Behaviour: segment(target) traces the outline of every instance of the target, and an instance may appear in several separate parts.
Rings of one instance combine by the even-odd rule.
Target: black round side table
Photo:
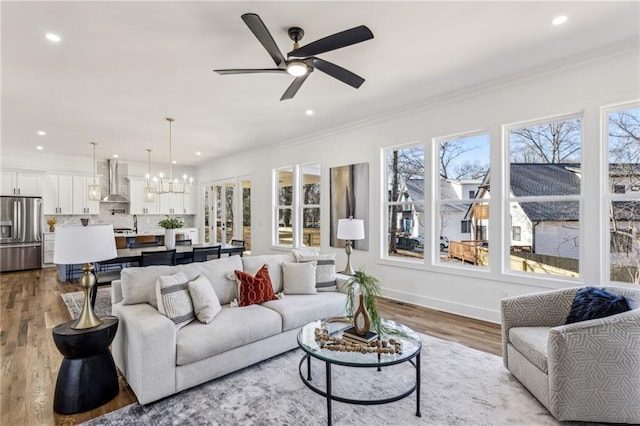
[[[118,325],[118,318],[113,315],[102,318],[103,323],[96,327],[80,330],[72,329],[71,325],[76,321],[70,321],[56,326],[53,330],[53,336],[55,344],[64,357],[58,376],[54,397],[54,411],[61,414],[73,414],[88,411],[104,404],[117,396],[119,389],[117,371],[111,353],[108,348],[115,336]]]

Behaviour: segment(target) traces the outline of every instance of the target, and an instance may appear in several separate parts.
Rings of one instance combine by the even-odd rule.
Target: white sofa
[[[211,261],[172,266],[156,266],[123,269],[121,279],[112,283],[112,313],[121,320],[112,347],[113,357],[141,404],[146,404],[251,365],[297,347],[296,337],[299,329],[308,322],[345,314],[346,292],[344,285],[349,277],[337,274],[337,288],[310,295],[286,295],[280,299],[243,307],[232,307],[228,304],[237,298],[237,285],[232,272],[237,269],[254,275],[264,264],[268,265],[275,293],[283,291],[282,262],[296,262],[292,254],[254,256],[231,256]],[[172,274],[182,270],[189,280],[202,274],[210,281],[222,306],[222,311],[207,325],[196,320],[178,330],[172,321],[157,310],[155,287],[158,276]]]

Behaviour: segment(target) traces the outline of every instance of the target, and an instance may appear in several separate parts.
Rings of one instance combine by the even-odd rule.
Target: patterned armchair
[[[632,310],[604,318],[564,325],[575,295],[580,288],[570,288],[503,299],[501,303],[503,354],[503,361],[506,368],[560,421],[581,421],[623,423],[640,423],[640,289],[620,287],[605,287],[608,291],[627,297]]]

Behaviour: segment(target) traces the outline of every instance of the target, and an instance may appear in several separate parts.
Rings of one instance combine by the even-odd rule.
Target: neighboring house
[[[579,203],[572,201],[560,201],[556,202],[537,202],[513,203],[511,207],[511,247],[530,247],[534,253],[575,259],[579,259]],[[515,197],[576,195],[580,193],[581,178],[580,173],[580,164],[511,163],[510,173],[511,195]],[[640,165],[611,165],[610,170],[610,181],[613,192],[617,188],[618,194],[624,190],[640,191],[640,187],[637,181],[640,171]],[[640,224],[640,201],[614,202],[612,213],[618,222],[622,222],[629,235],[637,234]],[[637,239],[629,237],[625,239],[624,233],[617,233],[612,239],[618,251],[637,252]],[[478,194],[479,199],[489,198],[489,180],[487,175]],[[465,219],[473,220],[473,211],[469,210]]]

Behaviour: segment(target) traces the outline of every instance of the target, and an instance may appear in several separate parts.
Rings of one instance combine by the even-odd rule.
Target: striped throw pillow
[[[188,280],[182,271],[175,274],[159,276],[156,283],[156,292],[159,312],[166,316],[173,321],[178,330],[196,319],[193,306],[188,287]]]
[[[315,261],[317,262],[316,275],[316,287],[317,291],[336,291],[336,281],[335,254],[317,254],[315,255],[300,255],[298,259],[299,262],[308,262]]]

